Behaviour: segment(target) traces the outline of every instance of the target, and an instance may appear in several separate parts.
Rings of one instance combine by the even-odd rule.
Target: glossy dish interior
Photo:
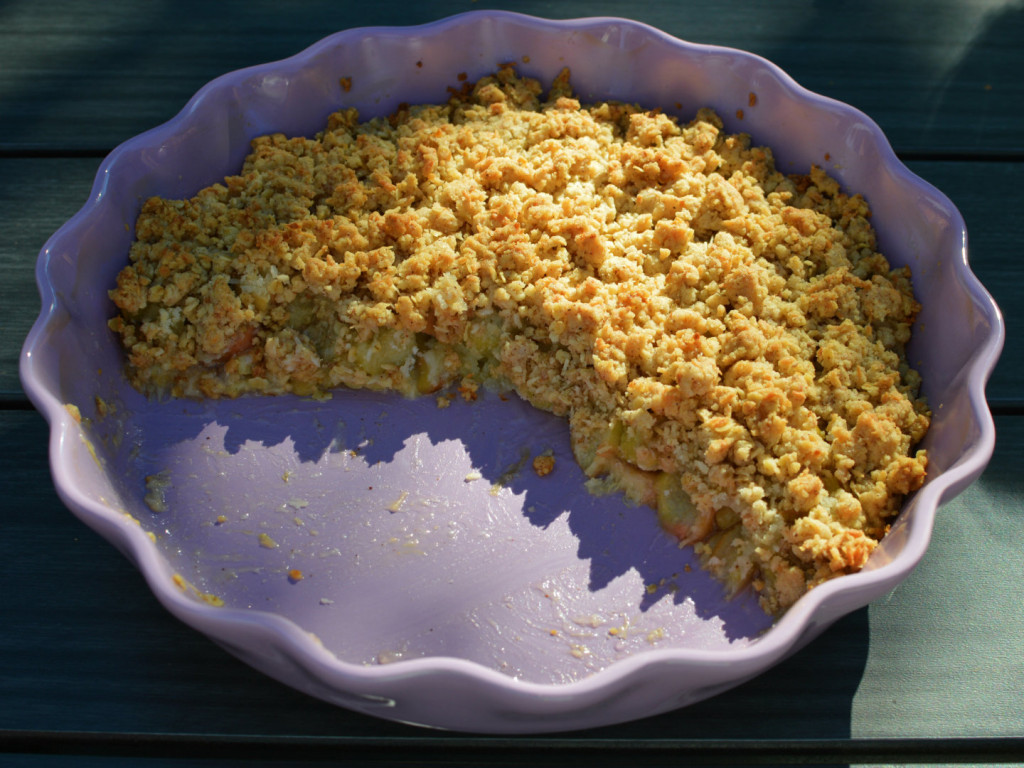
[[[884,594],[908,574],[927,547],[937,507],[977,478],[992,452],[994,434],[983,391],[1002,345],[1002,320],[991,298],[969,270],[964,222],[950,201],[899,163],[877,126],[860,112],[802,89],[772,64],[747,53],[686,43],[622,18],[554,22],[509,13],[475,12],[419,27],[349,30],[333,35],[292,58],[225,75],[203,88],[173,120],[119,146],[102,164],[87,205],[45,244],[36,269],[44,308],[24,347],[21,370],[26,391],[52,425],[51,460],[56,487],[72,511],[129,556],[166,608],[263,672],[328,701],[389,719],[470,731],[535,732],[590,727],[652,715],[711,696],[757,674],[800,647],[834,620]],[[492,396],[439,411],[433,399],[345,391],[326,401],[284,397],[212,401],[146,401],[125,382],[118,342],[105,326],[113,310],[106,293],[126,260],[136,214],[147,196],[184,197],[238,169],[253,137],[270,132],[311,135],[341,106],[358,106],[363,117],[387,114],[401,103],[441,101],[462,72],[473,79],[510,60],[545,83],[567,65],[580,100],[623,99],[689,117],[702,105],[716,108],[730,131],[744,131],[772,149],[783,172],[803,172],[816,163],[871,204],[881,249],[896,265],[910,264],[922,310],[909,352],[935,416],[925,444],[930,453],[930,480],[911,499],[864,571],[818,586],[775,623],[745,594],[727,601],[724,590],[662,531],[650,511],[586,493],[561,421],[517,401]],[[551,450],[560,474],[555,483],[520,470],[526,456]]]

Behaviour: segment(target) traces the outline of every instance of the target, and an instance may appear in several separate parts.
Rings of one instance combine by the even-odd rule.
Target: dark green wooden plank
[[[51,487],[46,466],[46,426],[35,412],[0,412],[0,463],[15,470],[0,474],[0,498],[7,500],[0,557],[0,729],[26,730],[348,737],[425,739],[426,751],[469,737],[425,731],[361,716],[315,701],[262,677],[173,619],[159,607],[128,562],[64,510]],[[678,712],[576,736],[636,740],[661,739],[846,740],[852,737],[1003,737],[1024,734],[1024,658],[1017,652],[1024,637],[1024,617],[1019,610],[1019,554],[1024,545],[1020,500],[1024,487],[1024,417],[999,418],[1000,448],[984,479],[940,511],[932,549],[910,579],[887,599],[845,618],[796,656],[740,688]],[[539,745],[555,736],[514,741]]]
[[[7,159],[0,159],[0,217],[5,234],[0,240],[0,402],[23,399],[17,375],[17,358],[22,343],[40,306],[34,283],[34,266],[37,254],[49,236],[81,206],[87,198],[99,159]],[[1019,180],[1020,165],[1000,163],[937,162],[912,162],[910,168],[945,192],[959,208],[967,222],[973,268],[1004,309],[1008,331],[1006,349],[989,387],[989,397],[1004,408],[1024,404],[1024,313],[1018,309],[1024,305],[1024,260],[1019,257],[1019,237],[1024,228],[1024,199]]]
[[[1024,260],[1020,255],[1019,236],[1024,229],[1024,193],[1020,184],[1021,164],[958,162],[909,162],[910,169],[944,192],[958,208],[965,220],[968,232],[969,261],[973,270],[993,296],[1003,312],[1006,326],[1006,341],[1003,353],[987,389],[988,398],[999,408],[1020,408],[1024,403]]]
[[[937,738],[958,735],[1024,735],[1024,613],[1021,609],[1021,554],[1024,550],[1024,415],[996,418],[997,442],[994,458],[981,480],[940,510],[930,548],[914,574],[888,596],[869,607],[870,652],[852,709],[854,737],[904,736],[910,723],[915,735]]]
[[[159,757],[146,758],[138,755],[129,757],[111,757],[110,755],[88,756],[73,753],[52,755],[26,754],[0,754],[0,761],[5,768],[181,768],[183,763],[182,758],[176,757],[163,758]],[[287,761],[254,759],[245,759],[244,764],[247,768],[308,768],[310,762],[306,760]],[[222,760],[188,759],[186,768],[238,768],[239,758],[226,758]],[[357,768],[361,765],[371,765],[384,766],[383,762],[364,763],[358,764],[346,760],[345,765],[351,768]]]
[[[108,765],[95,762],[97,755],[117,767],[125,756],[137,761],[129,764],[151,767],[178,765],[177,757],[198,768],[224,768],[228,765],[264,766],[335,765],[342,754],[345,766],[427,766],[434,768],[461,766],[536,766],[540,768],[562,768],[567,762],[607,768],[631,765],[701,768],[726,765],[753,768],[781,765],[824,766],[916,764],[933,767],[969,764],[1017,765],[1024,748],[1024,738],[799,740],[759,741],[677,740],[642,741],[572,737],[557,739],[496,739],[390,740],[383,743],[351,738],[280,739],[264,736],[257,739],[205,738],[171,735],[148,736],[135,734],[117,737],[106,734],[60,734],[48,742],[42,742],[43,734],[14,734],[8,739],[14,747],[27,741],[29,752],[4,766],[75,765]],[[443,751],[432,748],[443,741]]]
[[[271,1],[215,3],[185,0],[171,4],[93,3],[82,0],[62,0],[48,3],[13,3],[0,10],[0,99],[5,117],[0,123],[0,150],[105,149],[172,116],[201,85],[227,71],[291,55],[331,32],[361,26],[421,23],[473,9],[500,8],[554,18],[607,15],[632,17],[686,40],[746,49],[775,61],[806,87],[860,107],[878,121],[900,152],[1024,153],[1024,86],[1017,74],[1024,69],[1024,7],[999,0],[909,0],[905,2],[809,3],[804,0],[781,0],[768,7],[754,0],[722,0],[713,6],[639,0],[626,6],[616,0],[491,2],[394,0],[386,4],[316,1],[290,9]]]
[[[23,400],[17,369],[21,346],[40,309],[39,295],[35,285],[34,270],[38,254],[51,234],[85,203],[100,159],[9,159],[0,159],[0,224],[3,234],[0,238],[0,403]]]

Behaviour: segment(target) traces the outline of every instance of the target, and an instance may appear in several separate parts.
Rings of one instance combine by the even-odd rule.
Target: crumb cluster
[[[270,135],[256,139],[241,171],[185,200],[149,199],[139,215],[131,258],[111,295],[119,311],[109,324],[123,339],[131,382],[146,393],[193,397],[235,396],[247,393],[321,395],[342,386],[425,394],[456,386],[468,400],[481,384],[514,391],[538,407],[567,417],[577,458],[587,474],[656,509],[666,528],[701,553],[705,565],[733,590],[752,584],[767,612],[781,612],[816,583],[861,568],[906,494],[921,486],[927,457],[915,448],[929,426],[929,413],[903,353],[918,308],[906,269],[893,269],[878,251],[864,198],[847,194],[820,168],[792,178],[776,171],[770,150],[724,132],[719,117],[705,109],[685,124],[665,114],[618,102],[580,106],[564,71],[545,96],[539,83],[506,68],[456,91],[445,105],[402,106],[392,117],[361,122],[353,108],[335,113],[315,138]]]

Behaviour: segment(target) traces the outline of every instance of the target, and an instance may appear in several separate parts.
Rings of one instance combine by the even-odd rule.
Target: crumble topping
[[[665,114],[622,103],[579,104],[563,71],[545,97],[539,84],[507,66],[475,83],[464,82],[445,105],[402,106],[393,116],[361,123],[354,109],[337,111],[317,137],[257,137],[241,171],[185,200],[149,199],[142,208],[129,261],[110,294],[120,313],[109,322],[123,340],[131,383],[151,396],[230,397],[251,393],[321,396],[338,387],[389,389],[411,396],[455,389],[471,401],[480,385],[514,391],[536,406],[567,417],[576,456],[595,487],[616,489],[656,509],[664,527],[701,554],[704,564],[734,591],[752,584],[767,612],[780,613],[815,584],[862,567],[906,495],[924,482],[927,458],[914,448],[928,429],[929,413],[903,351],[917,310],[907,269],[893,269],[878,251],[864,198],[847,194],[820,168],[790,178],[776,171],[770,149],[752,146],[748,135],[727,135],[718,116],[704,108],[686,125]]]

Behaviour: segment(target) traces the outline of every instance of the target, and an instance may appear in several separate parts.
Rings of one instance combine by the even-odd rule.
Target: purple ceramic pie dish
[[[792,653],[836,619],[887,593],[909,574],[927,548],[937,508],[978,477],[992,453],[995,433],[983,390],[1003,344],[1000,311],[968,267],[965,224],[950,200],[900,164],[878,127],[861,112],[803,89],[773,64],[745,52],[687,43],[633,21],[608,18],[552,21],[499,12],[475,12],[416,27],[357,29],[336,33],[292,58],[227,74],[204,87],[174,119],[122,144],[102,163],[87,204],[48,241],[37,262],[42,311],[24,346],[20,370],[26,392],[51,425],[50,457],[55,484],[67,507],[131,559],[166,609],[256,668],[307,693],[349,708],[393,720],[467,731],[519,733],[576,729],[632,720],[687,705],[748,680]],[[272,132],[312,136],[338,108],[356,106],[364,118],[387,114],[401,103],[443,102],[461,72],[473,80],[507,61],[520,61],[520,71],[548,83],[567,65],[580,100],[621,99],[689,117],[701,106],[715,107],[729,128],[774,149],[780,171],[802,172],[821,164],[847,189],[861,192],[872,207],[881,250],[897,265],[910,265],[921,312],[909,352],[935,416],[928,436],[929,480],[908,502],[864,570],[816,587],[777,621],[764,615],[750,595],[732,599],[657,525],[656,516],[613,497],[590,496],[569,449],[567,425],[516,400],[491,396],[439,410],[434,400],[346,390],[325,401],[286,397],[207,402],[145,399],[127,384],[119,342],[106,326],[115,309],[106,294],[126,260],[141,202],[149,196],[185,197],[239,169],[252,137]],[[558,481],[517,470],[526,455],[553,450]]]

